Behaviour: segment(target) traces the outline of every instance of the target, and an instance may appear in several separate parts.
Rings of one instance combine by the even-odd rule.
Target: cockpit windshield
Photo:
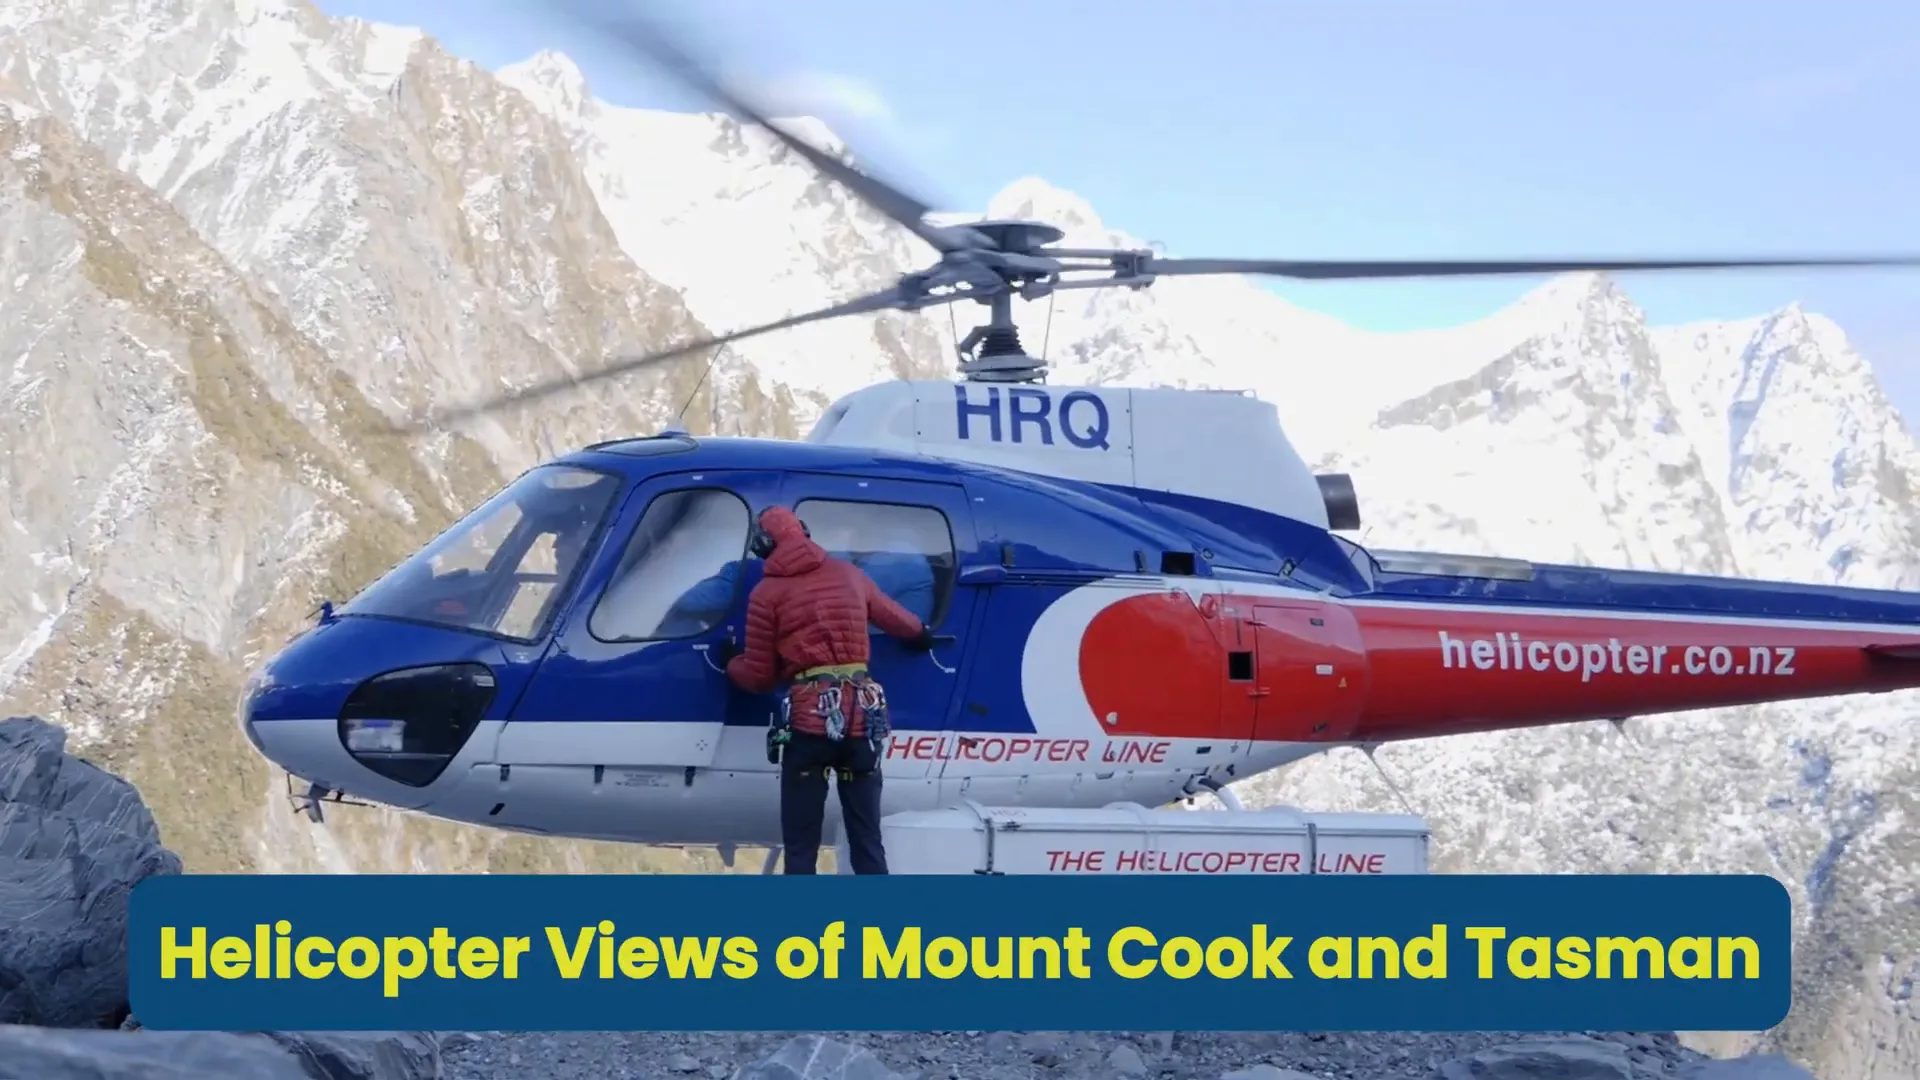
[[[572,466],[546,465],[529,471],[359,594],[339,614],[388,617],[528,641],[541,638],[609,512],[622,481],[612,474]]]

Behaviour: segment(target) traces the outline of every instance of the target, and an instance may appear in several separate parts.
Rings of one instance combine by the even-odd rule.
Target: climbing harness
[[[826,739],[835,742],[843,741],[851,721],[850,708],[858,708],[864,721],[865,734],[870,744],[877,748],[891,731],[884,692],[879,683],[871,679],[865,664],[821,665],[801,671],[795,678],[795,683],[811,683],[816,687],[815,710],[822,723]]]

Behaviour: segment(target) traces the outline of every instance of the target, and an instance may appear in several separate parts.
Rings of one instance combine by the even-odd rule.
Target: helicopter
[[[1152,251],[1062,248],[1063,230],[1039,221],[930,222],[930,204],[798,137],[643,20],[603,19],[601,31],[774,137],[828,178],[929,245],[938,260],[874,294],[432,414],[401,430],[441,427],[625,373],[713,353],[730,342],[823,320],[968,302],[986,307],[986,321],[957,343],[959,379],[880,382],[832,402],[803,441],[691,436],[681,429],[596,443],[530,469],[341,606],[324,605],[316,622],[249,675],[236,720],[257,752],[308,786],[295,802],[317,821],[326,802],[361,801],[526,834],[671,845],[766,846],[770,871],[780,843],[775,774],[762,738],[776,699],[734,690],[713,656],[741,641],[747,595],[761,574],[748,537],[765,506],[790,506],[827,551],[853,561],[935,630],[932,652],[911,652],[876,631],[871,670],[888,691],[893,725],[885,756],[885,813],[940,808],[964,799],[999,807],[1097,808],[1123,801],[1156,807],[1207,791],[1237,810],[1228,785],[1335,748],[1698,709],[1920,687],[1920,597],[1909,594],[1366,548],[1344,536],[1362,524],[1352,477],[1312,472],[1267,401],[1222,391],[1047,384],[1047,364],[1023,348],[1011,303],[1074,288],[1149,288],[1159,277],[1240,274],[1323,281],[1600,271],[1920,265],[1920,257],[1342,262],[1170,257]]]

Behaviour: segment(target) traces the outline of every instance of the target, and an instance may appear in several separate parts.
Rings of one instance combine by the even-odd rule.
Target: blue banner
[[[131,896],[131,1004],[142,1024],[157,1029],[759,1030],[1764,1030],[1783,1020],[1790,1005],[1790,899],[1769,876],[895,876],[187,876],[142,880]]]

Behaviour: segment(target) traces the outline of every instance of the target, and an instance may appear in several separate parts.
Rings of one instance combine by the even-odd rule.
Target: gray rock
[[[1222,1076],[1220,1080],[1319,1080],[1309,1074],[1268,1064],[1262,1063],[1229,1072]]]
[[[1111,1074],[1122,1077],[1145,1077],[1148,1071],[1147,1064],[1139,1051],[1130,1045],[1123,1044],[1114,1048],[1107,1056],[1106,1065]]]
[[[676,1053],[669,1058],[667,1066],[671,1071],[684,1074],[698,1072],[701,1068],[700,1060],[686,1053]]]
[[[9,931],[0,940],[0,1024],[29,1024],[56,1027],[113,1027],[128,1015],[126,942],[128,892],[145,877],[181,872],[180,859],[161,845],[158,828],[137,791],[125,781],[65,752],[66,732],[34,717],[0,719],[0,924]]]
[[[156,1032],[145,1030],[127,1007],[127,896],[134,884],[150,876],[180,873],[180,860],[161,845],[157,826],[137,791],[125,781],[65,753],[65,732],[34,718],[0,719],[0,927],[0,1024],[33,1023],[0,1028],[0,1079],[59,1080],[64,1077],[166,1080],[177,1076],[320,1080],[434,1080],[442,1071],[440,1040],[428,1032]],[[58,1030],[112,1026],[119,1031]]]
[[[313,1080],[314,1076],[302,1068],[300,1062],[270,1041],[255,1036],[219,1033],[86,1031],[16,1026],[0,1026],[0,1078],[7,1080],[203,1080]]]
[[[1696,1063],[1680,1074],[1681,1080],[1816,1080],[1812,1073],[1780,1055],[1766,1054],[1723,1060],[1713,1060]]]
[[[1441,1064],[1433,1073],[1434,1080],[1636,1080],[1626,1047],[1614,1041],[1569,1038],[1516,1043],[1488,1048]]]
[[[745,1067],[735,1074],[735,1080],[900,1080],[899,1076],[872,1054],[862,1049],[819,1036],[795,1036],[770,1056]]]
[[[429,1032],[347,1032],[260,1032],[287,1050],[312,1080],[434,1080],[442,1074],[439,1040]]]
[[[1069,1039],[1063,1034],[1051,1032],[1035,1032],[1024,1035],[1019,1041],[1019,1047],[1032,1063],[1047,1069],[1056,1066],[1070,1051]]]

